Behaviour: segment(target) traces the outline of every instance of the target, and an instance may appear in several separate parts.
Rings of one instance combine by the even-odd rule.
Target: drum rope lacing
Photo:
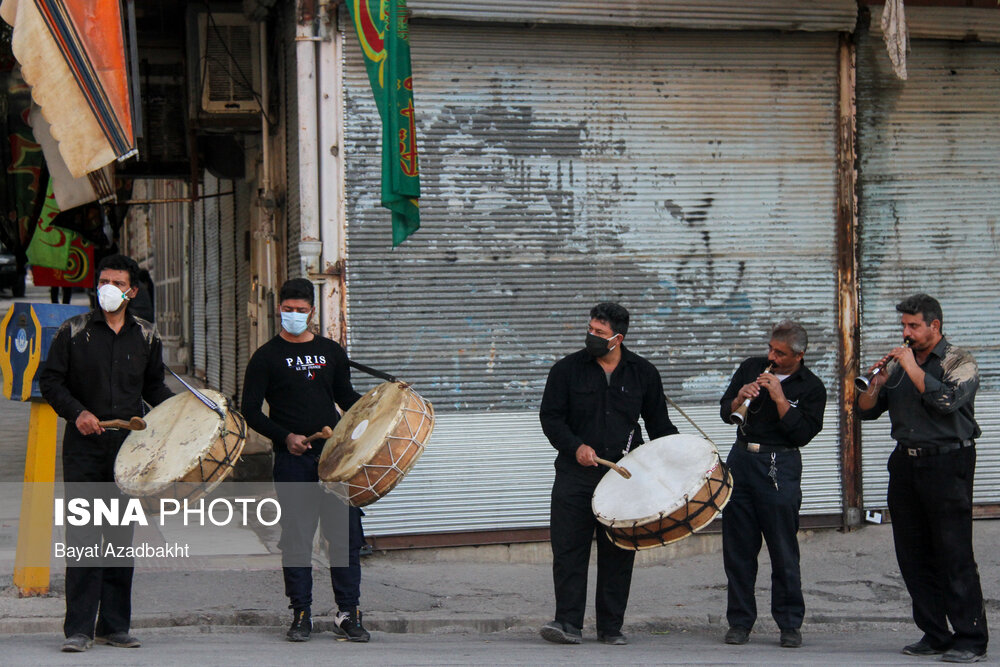
[[[605,527],[605,534],[613,543],[622,542],[628,543],[635,550],[652,546],[649,541],[658,541],[661,546],[677,540],[665,541],[662,536],[681,527],[686,528],[688,532],[684,537],[709,524],[706,523],[696,528],[692,522],[707,511],[721,512],[726,502],[718,503],[719,496],[728,488],[729,473],[728,468],[719,457],[717,463],[707,474],[709,488],[712,489],[712,482],[717,482],[708,499],[704,501],[689,498],[688,494],[684,495],[686,515],[681,520],[669,516],[674,512],[661,512],[659,516],[660,522],[668,519],[671,523],[668,528],[658,527],[657,523],[640,524],[637,520],[631,527],[635,531],[633,535],[624,535],[620,532],[615,532],[612,536],[612,529]],[[721,468],[721,480],[713,480],[711,475],[717,468]],[[691,505],[698,505],[697,509],[691,511]]]
[[[362,492],[369,491],[374,493],[376,485],[380,483],[387,475],[394,471],[401,477],[407,472],[400,467],[400,462],[407,458],[412,458],[405,455],[411,450],[410,445],[414,445],[421,451],[425,445],[419,441],[417,437],[423,430],[426,424],[431,422],[430,413],[425,402],[420,400],[421,409],[419,410],[404,406],[402,410],[404,414],[408,413],[419,415],[420,420],[415,430],[410,424],[410,420],[404,417],[403,421],[409,433],[408,437],[393,435],[386,436],[386,440],[396,440],[407,443],[398,454],[390,444],[389,451],[391,458],[391,466],[378,466],[370,464],[363,465],[367,487],[347,482],[344,484],[352,489],[357,489]],[[381,469],[381,473],[373,481],[372,477],[375,468]],[[352,490],[348,495],[352,498],[357,494]]]

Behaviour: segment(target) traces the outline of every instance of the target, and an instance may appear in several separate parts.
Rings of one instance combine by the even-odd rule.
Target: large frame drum
[[[605,526],[609,539],[619,547],[630,550],[648,549],[676,542],[704,528],[719,514],[731,496],[733,480],[712,442],[697,436],[680,434],[658,438],[631,451],[617,463],[631,473],[631,479],[626,479],[613,470],[606,473],[595,489],[592,501],[592,508],[597,520]]]
[[[319,461],[318,474],[325,488],[356,507],[363,507],[386,495],[413,466],[421,454],[434,426],[433,406],[403,382],[384,382],[367,393],[345,413],[334,429],[334,433],[326,442]]]
[[[220,393],[210,390],[200,390],[203,394],[218,405],[225,413],[225,419],[189,392],[176,394],[151,410],[145,417],[146,429],[132,432],[124,441],[117,456],[114,469],[115,480],[119,488],[128,495],[149,498],[164,498],[196,500],[210,493],[231,473],[243,450],[247,432],[246,422],[241,414],[229,408],[227,399]]]

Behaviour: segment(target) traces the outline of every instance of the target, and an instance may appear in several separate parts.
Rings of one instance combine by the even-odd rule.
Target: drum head
[[[613,471],[606,473],[595,489],[591,507],[598,520],[610,527],[646,522],[679,509],[702,488],[710,471],[719,463],[718,453],[713,444],[701,437],[687,434],[677,434],[656,439],[633,450],[617,463],[633,474],[630,480]]]
[[[199,464],[200,457],[208,451],[221,435],[224,427],[223,419],[191,393],[186,391],[173,396],[154,408],[144,418],[148,427],[141,431],[133,431],[125,440],[117,455],[114,471],[116,483],[123,492],[133,496],[145,496],[157,494],[174,482],[179,480]],[[224,395],[204,388],[201,392],[225,410],[228,403]]]
[[[336,482],[348,480],[377,453],[403,416],[403,409],[408,400],[407,387],[401,383],[385,382],[371,390],[355,403],[335,426],[333,434],[326,442],[320,458],[318,470],[320,479],[326,482]]]

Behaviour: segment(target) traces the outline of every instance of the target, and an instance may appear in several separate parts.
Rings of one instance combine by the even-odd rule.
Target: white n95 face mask
[[[111,284],[104,284],[98,290],[98,300],[100,305],[103,310],[109,313],[117,312],[128,299],[124,293],[115,286]]]

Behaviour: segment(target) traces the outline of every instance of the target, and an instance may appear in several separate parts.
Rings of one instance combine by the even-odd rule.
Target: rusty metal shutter
[[[235,247],[236,251],[236,278],[235,282],[236,292],[235,308],[236,328],[236,387],[234,404],[239,405],[242,393],[245,369],[250,357],[250,322],[248,312],[251,289],[250,250],[249,246],[250,240],[251,196],[253,191],[246,180],[235,181],[236,227]]]
[[[973,352],[979,366],[981,385],[976,398],[976,416],[984,434],[979,441],[974,497],[980,504],[1000,500],[1000,352],[992,327],[1000,310],[1000,190],[996,188],[997,156],[1000,152],[1000,46],[952,41],[913,40],[907,60],[908,81],[900,81],[893,76],[881,37],[873,34],[861,37],[858,54],[858,85],[861,243],[862,357],[868,366],[900,342],[899,316],[893,307],[906,295],[922,291],[938,298],[944,313],[944,332],[950,341]],[[864,504],[869,508],[885,507],[888,478],[885,464],[894,444],[890,438],[888,415],[863,427]]]
[[[797,0],[759,0],[753,3],[737,0],[710,0],[694,3],[684,0],[634,0],[628,3],[610,3],[605,0],[510,0],[500,3],[492,0],[408,0],[407,6],[415,19],[425,18],[501,22],[534,22],[554,24],[576,24],[652,28],[719,29],[774,29],[794,31],[853,31],[857,15],[856,0],[827,0],[808,2]]]
[[[301,234],[298,156],[298,92],[296,48],[296,3],[287,3],[283,24],[284,63],[283,112],[285,163],[285,204],[284,209],[286,220],[286,279],[301,277],[302,267],[299,245]]]
[[[672,32],[576,28],[421,25],[411,30],[422,184],[422,229],[397,249],[391,250],[389,215],[379,205],[380,126],[356,43],[346,49],[345,128],[349,343],[352,358],[397,373],[435,404],[440,419],[425,457],[399,488],[373,508],[365,525],[374,535],[547,525],[553,451],[539,430],[537,411],[548,370],[557,359],[582,347],[589,308],[600,300],[618,300],[630,308],[634,320],[625,344],[658,366],[668,393],[710,431],[725,456],[735,433],[718,418],[717,403],[740,359],[765,352],[770,324],[788,316],[802,321],[812,338],[806,361],[826,383],[831,398],[824,432],[806,448],[804,513],[841,513],[836,407],[835,244],[835,34]],[[695,432],[675,411],[672,418],[684,432]]]

